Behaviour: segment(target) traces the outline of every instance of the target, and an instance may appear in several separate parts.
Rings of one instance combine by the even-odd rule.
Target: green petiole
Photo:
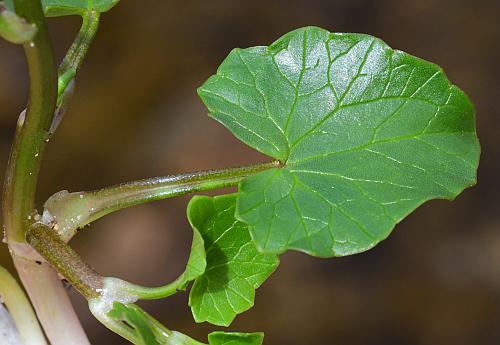
[[[117,210],[154,200],[158,200],[194,192],[204,191],[233,186],[237,185],[244,178],[265,170],[280,166],[279,161],[272,162],[243,167],[215,170],[142,180],[128,183],[91,192],[69,193],[65,191],[57,193],[46,202],[44,212],[37,222],[31,226],[27,234],[27,241],[39,253],[88,299],[100,299],[102,295],[102,284],[107,281],[120,282],[118,285],[114,284],[110,290],[120,291],[125,296],[132,296],[138,299],[153,299],[164,298],[184,289],[190,280],[183,273],[174,281],[164,286],[152,288],[136,285],[114,278],[103,278],[84,263],[78,255],[65,243],[76,233],[77,229],[105,215]]]
[[[66,112],[68,104],[73,95],[74,83],[77,73],[80,68],[97,31],[99,24],[100,13],[94,10],[90,10],[82,13],[82,24],[80,30],[59,67],[58,72],[58,78],[57,105],[50,131],[50,136],[54,133],[60,123]]]
[[[90,192],[78,192],[70,193],[66,191],[62,191],[55,194],[46,201],[44,214],[41,221],[54,227],[64,241],[69,241],[80,228],[114,211],[151,201],[165,199],[181,195],[235,186],[244,178],[268,169],[277,167],[281,164],[276,161],[244,167],[214,170],[171,176],[147,179],[123,184]]]
[[[82,14],[82,24],[80,30],[59,67],[58,92],[58,107],[61,107],[62,95],[70,83],[75,77],[82,64],[85,57],[98,29],[100,16],[100,13],[94,10],[90,10]]]

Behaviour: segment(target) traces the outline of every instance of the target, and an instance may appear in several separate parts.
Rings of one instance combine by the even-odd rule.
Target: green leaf
[[[108,327],[137,345],[206,345],[197,341],[188,336],[176,331],[169,330],[150,315],[135,304],[123,304],[119,302],[115,302],[111,311],[106,314],[111,320],[105,320]],[[264,337],[263,333],[236,333],[214,332],[208,335],[209,345],[261,345]]]
[[[217,71],[199,90],[199,94],[214,119],[218,120],[246,144],[282,162],[285,167],[267,171],[246,179],[241,184],[236,213],[237,218],[250,225],[250,231],[260,250],[274,254],[292,249],[323,257],[350,255],[369,249],[387,237],[396,224],[425,201],[437,198],[452,199],[465,188],[475,184],[480,149],[475,130],[475,110],[464,92],[451,84],[438,66],[389,47],[382,41],[369,35],[334,33],[315,27],[306,27],[286,34],[270,46],[233,50]]]
[[[178,291],[184,291],[189,283],[197,278],[202,275],[205,271],[207,264],[204,242],[202,236],[197,229],[193,228],[193,238],[192,242],[190,255],[186,266],[186,270],[172,283],[168,285]]]
[[[7,6],[2,2],[0,2],[0,36],[6,40],[12,43],[20,44],[28,42],[32,40],[37,30],[34,24],[27,23],[25,19],[18,16]]]
[[[264,335],[263,333],[232,333],[218,332],[214,332],[208,335],[209,345],[262,345],[263,341]]]
[[[190,282],[202,275],[205,271],[207,264],[204,241],[200,233],[197,228],[193,228],[193,238],[190,255],[184,272],[176,279],[172,282],[163,286],[152,288],[133,284],[114,278],[105,278],[105,283],[108,282],[120,285],[121,283],[123,291],[140,299],[154,299],[165,298],[186,289]],[[118,286],[113,289],[118,289]]]
[[[108,11],[116,5],[120,0],[41,0],[45,16],[50,17],[77,15],[83,16],[87,12],[93,10],[102,13]],[[13,0],[4,0],[4,4],[7,9],[14,12],[15,8]]]
[[[145,316],[140,310],[134,309],[132,305],[127,305],[117,302],[113,303],[113,309],[107,315],[116,321],[125,322],[130,329],[130,330],[134,335],[136,340],[134,343],[138,345],[160,345],[160,342],[156,338],[152,327]]]
[[[207,321],[213,324],[227,326],[232,322],[236,315],[249,309],[254,305],[255,291],[276,268],[279,262],[277,256],[259,253],[249,234],[248,227],[234,218],[236,194],[215,197],[195,196],[188,205],[188,218],[193,228],[198,230],[204,239],[207,263],[207,267],[204,274],[196,279],[190,293],[189,303],[194,317],[197,322]]]
[[[42,0],[42,4],[44,9],[45,16],[52,17],[74,15],[82,15],[90,10],[94,10],[98,12],[107,12],[119,2],[119,0]]]
[[[124,333],[117,330],[121,335],[126,337],[137,345],[205,345],[179,332],[169,330],[148,314],[139,307],[133,304],[123,304],[115,301],[112,311],[108,312],[108,316],[118,323],[123,323],[122,326],[127,328],[128,332]]]

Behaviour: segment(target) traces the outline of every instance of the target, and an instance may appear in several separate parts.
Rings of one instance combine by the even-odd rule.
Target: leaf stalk
[[[78,229],[112,212],[151,201],[164,199],[196,192],[206,191],[228,187],[237,186],[242,179],[268,169],[279,167],[280,163],[276,161],[271,162],[242,167],[206,171],[163,177],[159,177],[131,182],[89,192],[78,192],[70,193],[66,191],[62,191],[55,194],[47,200],[42,221],[48,225],[52,224],[64,241],[69,241],[76,233]]]

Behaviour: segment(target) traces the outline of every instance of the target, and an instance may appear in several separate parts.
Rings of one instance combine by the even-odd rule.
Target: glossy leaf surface
[[[204,274],[196,279],[190,293],[189,301],[194,317],[197,322],[207,321],[214,324],[228,326],[236,315],[247,310],[253,306],[255,295],[255,291],[276,268],[279,262],[275,255],[263,254],[259,253],[249,234],[248,227],[243,223],[236,220],[234,216],[235,210],[236,195],[224,195],[213,198],[202,196],[195,196],[188,205],[188,217],[192,226],[200,232],[205,244],[207,266]]]
[[[350,255],[369,249],[387,237],[396,224],[422,203],[435,198],[452,199],[465,188],[475,183],[480,150],[475,131],[475,110],[464,92],[451,84],[438,66],[389,47],[382,41],[369,35],[334,33],[315,27],[307,27],[290,32],[268,47],[257,47],[233,50],[214,75],[198,91],[211,116],[229,129],[242,141],[263,153],[280,160],[285,167],[267,171],[246,179],[241,184],[236,213],[238,219],[248,224],[253,238],[262,252],[278,253],[292,249],[323,257]]]

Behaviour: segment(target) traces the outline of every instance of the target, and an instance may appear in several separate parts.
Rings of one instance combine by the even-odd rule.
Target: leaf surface
[[[207,265],[206,255],[204,245],[204,241],[201,234],[195,229],[193,229],[193,238],[192,242],[190,255],[185,270],[173,283],[169,284],[170,288],[174,288],[179,291],[185,290],[188,284],[200,276],[204,273]]]
[[[197,322],[207,321],[214,324],[226,326],[230,324],[236,315],[247,310],[254,305],[255,291],[276,268],[279,262],[277,256],[259,253],[249,234],[248,227],[243,223],[236,220],[234,216],[235,210],[236,194],[215,197],[197,196],[190,201],[188,208],[188,217],[193,228],[199,231],[204,240],[206,254],[207,266],[204,274],[196,279],[190,293],[189,302],[194,317]]]
[[[107,12],[119,2],[119,0],[42,0],[43,9],[46,16],[51,17],[74,15],[82,15],[86,12],[90,10],[94,10],[98,12]]]
[[[108,11],[116,5],[120,0],[41,0],[45,16],[49,17],[53,17],[73,15],[82,15],[89,11],[93,10],[101,13]],[[13,12],[15,8],[13,0],[4,0],[4,3],[7,9]]]
[[[245,179],[241,184],[236,213],[237,218],[249,225],[252,236],[261,251],[279,253],[292,249],[323,257],[342,256],[365,251],[387,237],[397,223],[425,201],[437,198],[452,199],[465,188],[475,184],[480,150],[475,130],[475,111],[467,96],[450,82],[438,66],[397,50],[392,49],[382,41],[369,35],[334,33],[315,27],[307,27],[290,32],[268,47],[257,47],[233,50],[218,69],[217,74],[209,78],[198,91],[210,114],[248,145],[283,162],[283,168],[269,170]]]

